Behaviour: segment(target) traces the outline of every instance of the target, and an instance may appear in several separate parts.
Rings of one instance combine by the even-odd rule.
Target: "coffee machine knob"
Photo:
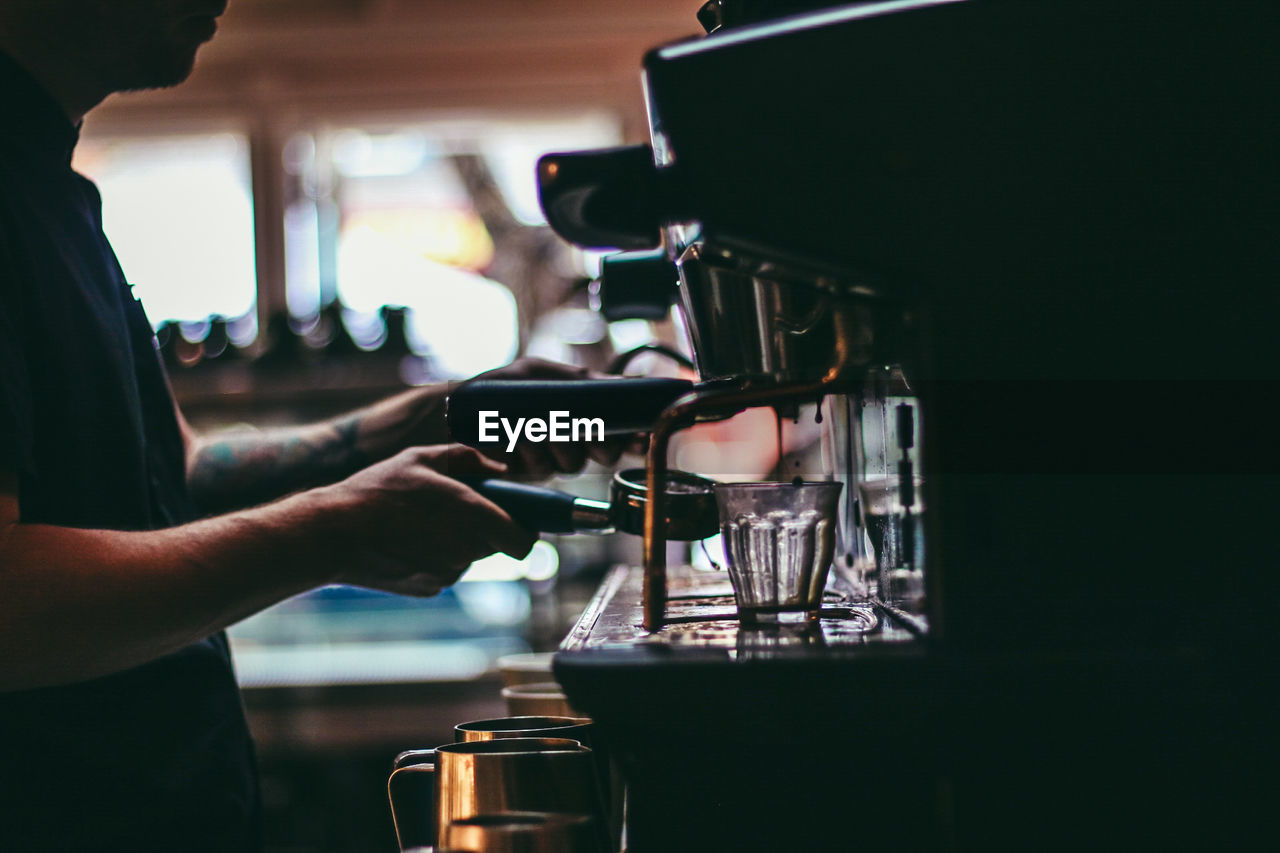
[[[666,318],[678,294],[678,273],[675,265],[667,256],[664,250],[647,252],[624,252],[604,257],[602,261],[600,277],[592,286],[593,304],[608,321],[632,319],[659,320]]]
[[[666,202],[662,188],[664,183],[656,167],[652,148],[645,144],[575,152],[546,154],[539,159],[537,171],[540,204],[550,226],[560,236],[579,247],[603,249],[654,249],[661,244],[661,228]]]

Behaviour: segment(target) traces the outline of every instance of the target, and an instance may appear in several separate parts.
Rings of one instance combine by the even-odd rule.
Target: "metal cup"
[[[501,692],[509,713],[514,716],[536,715],[541,716],[585,716],[573,710],[559,684],[552,681],[528,683],[504,687]]]
[[[590,719],[567,716],[513,716],[462,723],[454,727],[455,742],[471,742],[511,738],[538,737],[571,738],[589,747],[593,747],[591,736],[591,723]]]
[[[498,657],[497,664],[504,687],[508,687],[521,684],[546,682],[554,680],[552,672],[552,660],[555,653],[521,653]]]
[[[388,780],[388,795],[395,832],[400,848],[405,851],[417,848],[427,849],[436,841],[435,806],[435,781],[434,750],[413,750],[412,761],[395,767]],[[409,754],[403,753],[396,758],[398,763]]]
[[[393,772],[388,781],[388,795],[397,835],[402,847],[429,844],[435,837],[433,812],[421,805],[434,801],[436,748],[404,750],[393,760]],[[454,727],[454,741],[458,743],[506,738],[547,736],[572,738],[588,747],[592,746],[590,721],[581,718],[544,716],[499,718],[462,723]],[[403,768],[419,768],[410,772],[400,772]]]
[[[436,765],[438,806],[436,812],[437,838],[442,838],[450,822],[480,815],[514,811],[540,811],[595,816],[603,813],[591,750],[574,740],[563,738],[512,738],[452,744],[438,748]]]
[[[454,742],[458,743],[506,738],[535,737],[562,737],[577,740],[585,746],[592,747],[590,719],[565,716],[518,716],[481,720],[458,724],[454,728]],[[436,748],[404,750],[393,759],[392,771],[412,765],[435,763]]]
[[[402,848],[432,843],[443,836],[446,828],[452,821],[480,815],[517,811],[533,811],[585,815],[598,818],[607,813],[591,749],[570,738],[517,737],[452,743],[429,750],[414,750],[401,754],[387,784],[398,839]],[[604,823],[597,832],[600,846],[604,846]],[[426,763],[431,753],[435,763]]]
[[[458,724],[455,728],[455,742],[465,742],[524,737],[551,737],[575,739],[591,749],[601,797],[605,806],[605,822],[612,841],[620,843],[623,806],[623,791],[624,785],[620,771],[611,759],[611,752],[593,731],[590,719],[560,716],[515,716]],[[411,758],[415,750],[401,755]]]
[[[587,816],[532,812],[511,812],[494,815],[480,815],[452,822],[446,829],[441,841],[443,847],[453,850],[465,850],[474,853],[596,853],[599,848],[598,836],[593,819]]]

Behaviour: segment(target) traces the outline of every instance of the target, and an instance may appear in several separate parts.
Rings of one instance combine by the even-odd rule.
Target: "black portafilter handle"
[[[464,479],[465,483],[508,513],[515,522],[535,532],[566,534],[585,532],[609,532],[612,528],[610,505],[604,502],[582,498],[557,490],[499,479]]]
[[[624,435],[648,431],[662,411],[678,398],[695,388],[690,380],[661,377],[568,380],[498,380],[476,379],[459,386],[448,398],[446,416],[451,440],[474,447],[506,449],[509,435],[497,419],[502,419],[514,430],[522,418],[526,424],[532,419],[550,420],[554,413],[562,413],[561,422],[583,419],[602,421],[603,435]],[[580,427],[579,434],[593,440],[600,432],[594,425]],[[484,412],[489,441],[481,441],[481,418]]]

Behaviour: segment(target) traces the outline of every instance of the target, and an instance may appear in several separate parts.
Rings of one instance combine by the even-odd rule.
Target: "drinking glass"
[[[727,567],[742,624],[747,625],[803,622],[817,620],[835,546],[835,522],[841,482],[798,482],[794,483],[748,483],[720,484],[715,486]]]

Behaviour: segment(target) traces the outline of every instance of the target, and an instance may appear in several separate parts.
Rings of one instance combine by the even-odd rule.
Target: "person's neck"
[[[30,43],[25,40],[8,38],[6,33],[0,31],[0,49],[28,72],[61,107],[73,126],[79,125],[87,112],[100,103],[109,93],[80,69],[78,63],[69,58],[65,59],[56,53],[29,49]]]

